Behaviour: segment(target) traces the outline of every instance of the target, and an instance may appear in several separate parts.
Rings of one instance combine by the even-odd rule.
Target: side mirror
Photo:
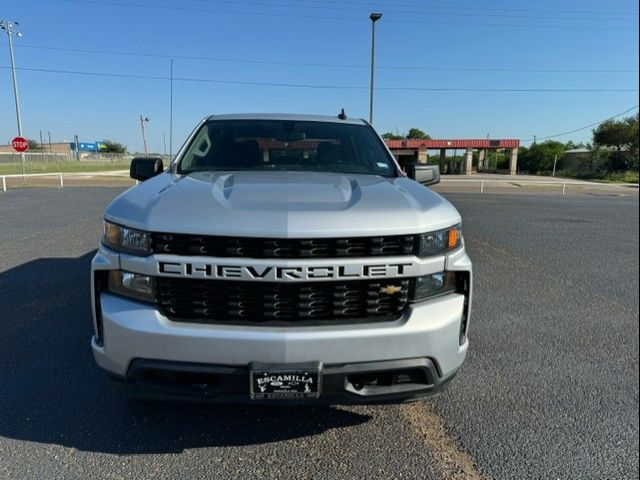
[[[408,166],[407,173],[408,177],[426,186],[436,184],[440,182],[440,171],[438,165],[431,165],[414,163]]]
[[[136,180],[144,181],[163,172],[163,163],[162,159],[153,157],[139,157],[132,159],[130,167],[130,177]]]

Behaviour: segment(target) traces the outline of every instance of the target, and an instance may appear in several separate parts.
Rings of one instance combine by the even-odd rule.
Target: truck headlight
[[[454,226],[449,228],[433,232],[424,233],[419,236],[419,246],[418,257],[428,257],[443,254],[453,250],[459,247],[461,243],[461,231],[459,226]]]
[[[155,302],[155,279],[151,276],[135,273],[118,270],[113,270],[109,272],[108,281],[108,290],[114,293],[147,302]]]
[[[415,278],[411,294],[411,301],[419,301],[439,295],[456,291],[456,277],[455,272],[446,271]]]
[[[118,225],[105,220],[104,224],[102,241],[107,247],[120,252],[144,256],[152,254],[151,243],[151,238],[150,233]]]

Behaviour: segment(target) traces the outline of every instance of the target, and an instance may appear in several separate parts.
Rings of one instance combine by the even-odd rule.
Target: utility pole
[[[370,18],[372,24],[371,53],[371,61],[370,84],[370,91],[369,114],[369,123],[372,124],[373,122],[374,89],[375,65],[375,23],[382,17],[382,13],[371,13]]]
[[[169,131],[169,164],[172,160],[172,150],[173,128],[173,59],[171,59],[170,64],[170,108]]]
[[[537,135],[533,135],[533,143],[535,146],[537,139]]]
[[[142,115],[140,115],[140,119],[143,142],[144,150],[145,155],[149,155],[148,154],[147,142],[146,137],[145,122],[149,122],[149,118],[145,117]]]
[[[555,177],[556,172],[556,168],[558,157],[558,156],[556,153],[554,159],[553,171],[552,176]]]
[[[10,20],[0,20],[0,29],[5,30],[8,37],[8,41],[10,57],[10,64],[11,68],[15,105],[16,116],[18,129],[18,136],[23,137],[22,127],[22,123],[19,102],[19,97],[16,74],[15,62],[13,46],[13,35],[15,27],[19,26],[18,22]],[[22,170],[23,176],[25,173],[25,155],[23,151],[21,154]],[[16,35],[19,39],[22,35],[22,32],[16,31]]]

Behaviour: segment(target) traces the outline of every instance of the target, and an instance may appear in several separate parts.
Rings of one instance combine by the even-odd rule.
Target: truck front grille
[[[372,237],[293,239],[282,239],[239,237],[209,236],[164,233],[152,233],[152,246],[154,253],[161,253],[192,256],[231,257],[264,258],[334,258],[357,257],[401,256],[414,254],[415,236],[407,235]]]
[[[359,321],[396,320],[408,302],[409,279],[393,279],[370,281],[320,282],[289,283],[199,280],[179,278],[156,277],[157,303],[165,315],[175,321],[184,321],[200,323],[290,324],[311,323],[350,323]]]

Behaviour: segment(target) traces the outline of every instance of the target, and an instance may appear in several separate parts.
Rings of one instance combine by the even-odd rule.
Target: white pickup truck
[[[131,176],[142,182],[117,197],[105,210],[103,238],[91,268],[94,329],[92,347],[96,363],[122,384],[156,396],[197,398],[228,402],[376,403],[421,398],[438,390],[455,375],[466,356],[472,292],[472,268],[461,233],[461,216],[449,202],[423,185],[439,182],[439,170],[434,166],[415,164],[405,175],[373,128],[365,120],[320,115],[214,115],[200,122],[166,170],[158,158],[137,158],[131,163]]]

